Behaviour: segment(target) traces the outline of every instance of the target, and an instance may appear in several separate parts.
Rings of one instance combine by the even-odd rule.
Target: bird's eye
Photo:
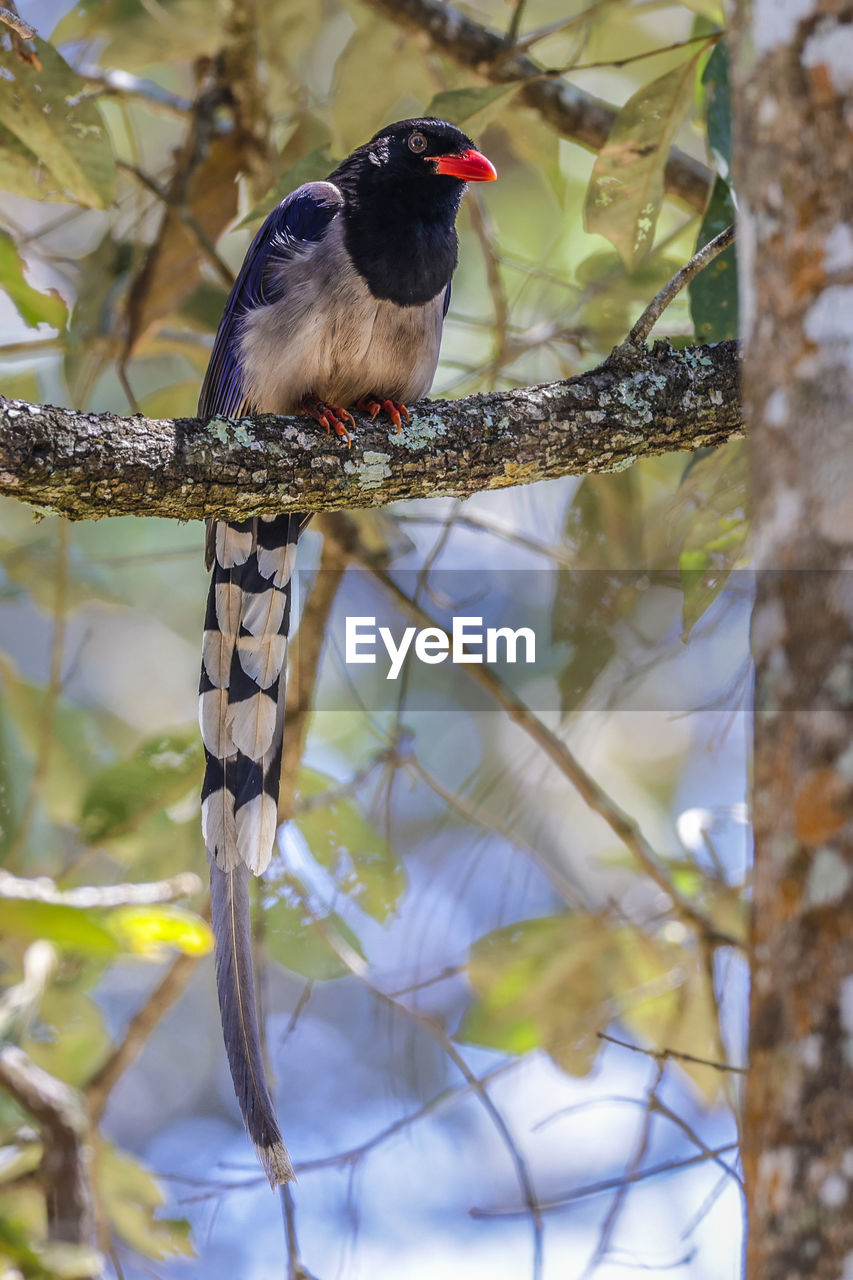
[[[408,145],[411,151],[417,154],[423,153],[426,149],[428,144],[427,139],[423,133],[415,132],[410,135],[408,139]]]

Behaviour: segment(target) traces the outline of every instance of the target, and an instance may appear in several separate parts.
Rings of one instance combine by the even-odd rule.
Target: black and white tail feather
[[[270,861],[276,830],[283,733],[285,680],[292,580],[297,538],[306,518],[295,514],[233,523],[212,522],[208,528],[207,563],[212,572],[205,625],[199,713],[206,760],[202,797],[202,827],[209,859],[217,986],[227,1056],[242,1117],[272,1186],[293,1179],[292,1167],[280,1132],[266,1080],[258,1027],[252,965],[249,889],[250,875],[263,873]]]

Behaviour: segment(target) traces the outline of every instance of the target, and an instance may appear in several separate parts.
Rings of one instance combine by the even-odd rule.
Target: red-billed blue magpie
[[[439,119],[421,118],[391,124],[356,150],[325,181],[303,184],[272,211],[254,239],[226,304],[199,399],[199,416],[306,413],[349,440],[350,407],[388,414],[399,430],[407,404],[426,395],[434,375],[457,255],[456,215],[467,182],[495,179],[495,169],[458,128]],[[276,831],[283,730],[285,668],[290,615],[290,584],[298,538],[311,516],[287,514],[239,522],[211,521],[208,527],[206,562],[212,572],[205,626],[199,712],[206,760],[202,797],[202,823],[210,867],[216,972],[226,1051],[244,1123],[272,1186],[294,1177],[265,1078],[258,1032],[250,944],[249,873],[262,874],[270,860]]]

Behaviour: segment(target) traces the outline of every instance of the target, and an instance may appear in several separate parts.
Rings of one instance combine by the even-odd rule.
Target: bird
[[[496,179],[496,169],[459,128],[444,120],[425,116],[392,123],[355,150],[324,180],[298,186],[271,211],[253,240],[224,307],[199,398],[199,417],[305,413],[349,445],[354,410],[388,417],[399,433],[409,405],[425,396],[433,380],[458,252],[455,223],[466,184]],[[312,513],[290,513],[236,521],[210,520],[207,526],[205,564],[211,575],[204,626],[199,715],[205,760],[202,800],[202,828],[209,862],[215,970],[226,1054],[244,1124],[272,1188],[295,1178],[266,1079],[256,1011],[250,932],[250,878],[267,870],[275,842],[284,724],[284,687],[296,547]]]

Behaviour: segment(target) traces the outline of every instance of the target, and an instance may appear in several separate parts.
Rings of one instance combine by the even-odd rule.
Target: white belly
[[[413,403],[428,393],[437,366],[443,318],[444,290],[423,307],[406,307],[374,298],[354,268],[344,246],[341,222],[336,220],[320,245],[283,266],[287,292],[281,300],[249,313],[240,339],[244,390],[257,412],[294,413],[305,395],[314,395],[335,406],[346,407],[368,394]]]

